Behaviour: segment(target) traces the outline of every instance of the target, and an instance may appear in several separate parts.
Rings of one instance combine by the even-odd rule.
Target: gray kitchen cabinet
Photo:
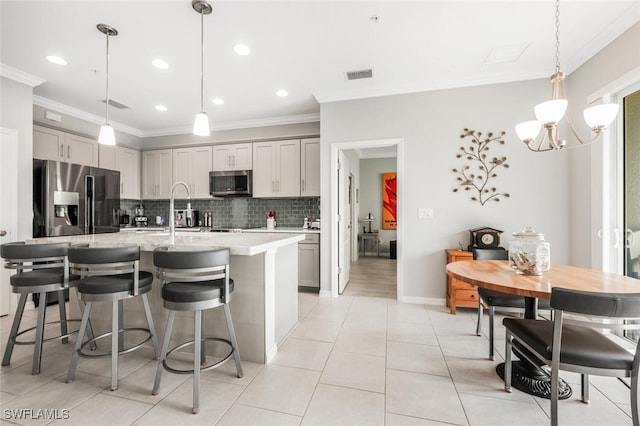
[[[107,169],[116,170],[120,172],[120,199],[140,199],[140,152],[136,150],[120,146],[115,146],[99,145],[99,167]]]
[[[97,141],[92,139],[41,126],[33,125],[33,158],[49,160],[61,161],[95,167],[99,167],[99,151]]]
[[[164,150],[151,150],[142,152],[142,199],[169,199],[173,176],[172,173],[172,149],[166,149]]]
[[[300,168],[301,180],[300,195],[304,197],[311,197],[320,196],[320,138],[312,138],[310,139],[302,139],[300,143]]]
[[[291,140],[260,142],[253,143],[253,196],[257,198],[284,197],[300,197],[300,139]]]
[[[243,143],[239,144],[235,144],[213,145],[213,171],[251,170],[253,168],[252,153],[252,143]]]
[[[298,242],[298,260],[299,264],[298,268],[299,274],[299,287],[308,287],[320,290],[320,261],[319,234],[305,234],[305,240]]]
[[[212,146],[197,147],[174,149],[172,154],[173,162],[173,180],[172,184],[179,181],[185,182],[189,186],[191,198],[209,198],[209,173],[212,169]],[[186,198],[186,189],[180,185],[176,190],[175,196],[178,198]]]

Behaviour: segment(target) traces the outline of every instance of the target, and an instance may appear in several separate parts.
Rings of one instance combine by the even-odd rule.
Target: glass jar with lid
[[[514,269],[516,273],[526,275],[542,275],[542,272],[550,270],[550,244],[544,240],[544,234],[538,233],[531,227],[525,227],[524,231],[513,234],[514,238],[509,245],[509,266]]]

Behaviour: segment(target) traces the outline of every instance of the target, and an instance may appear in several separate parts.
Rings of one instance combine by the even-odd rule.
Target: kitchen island
[[[260,363],[269,363],[276,353],[278,345],[291,331],[298,322],[298,301],[297,297],[298,277],[298,242],[304,239],[303,235],[272,233],[210,233],[178,232],[172,239],[168,232],[155,232],[151,231],[69,236],[32,239],[30,243],[67,241],[73,244],[86,243],[94,247],[137,245],[141,248],[140,269],[154,272],[152,253],[156,247],[168,246],[175,250],[195,250],[207,248],[229,248],[231,254],[230,273],[235,283],[235,291],[230,305],[240,353],[243,360]],[[154,278],[154,285],[149,297],[154,322],[160,341],[164,335],[168,312],[163,306],[160,286]],[[203,328],[206,334],[224,337],[228,336],[222,309],[214,309],[205,312]],[[193,314],[179,312],[176,316],[172,340],[178,342],[193,339]],[[110,328],[111,306],[106,303],[96,303],[92,310],[91,321],[97,336]],[[127,327],[145,327],[146,321],[140,300],[128,300],[124,302],[125,308],[125,323]],[[70,310],[78,314],[76,304],[70,303]]]

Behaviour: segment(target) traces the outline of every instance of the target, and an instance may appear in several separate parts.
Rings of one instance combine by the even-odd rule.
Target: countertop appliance
[[[252,196],[252,170],[239,170],[237,171],[213,171],[209,173],[209,183],[210,195],[222,197],[229,196]]]
[[[148,217],[146,216],[138,216],[134,217],[134,223],[136,227],[146,227],[148,224]]]
[[[50,160],[37,160],[33,161],[33,207],[34,211],[33,228],[33,237],[40,237],[119,232],[120,224],[120,172],[116,171]]]
[[[190,228],[195,226],[199,226],[198,224],[200,220],[200,211],[191,209],[193,210],[175,210],[175,224],[176,228]]]

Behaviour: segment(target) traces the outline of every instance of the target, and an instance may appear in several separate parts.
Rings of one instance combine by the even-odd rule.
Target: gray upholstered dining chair
[[[488,305],[489,315],[489,359],[494,361],[494,315],[496,307],[503,311],[524,313],[525,303],[524,297],[509,294],[480,287],[478,289],[478,309],[476,333],[477,337],[481,335],[481,331],[483,312],[483,304]],[[473,260],[508,260],[508,251],[504,249],[472,249]],[[539,308],[545,310],[550,309],[548,300],[541,300],[539,303]]]
[[[640,342],[635,345],[635,353],[624,346],[624,339],[610,333],[605,335],[602,330],[619,330],[640,329],[640,324],[636,320],[640,319],[640,293],[627,294],[598,293],[559,288],[552,288],[551,306],[554,310],[554,321],[527,319],[506,318],[502,321],[506,328],[505,367],[504,375],[506,392],[511,392],[511,348],[516,347],[520,354],[535,364],[537,359],[551,368],[551,426],[558,425],[558,406],[559,370],[576,372],[582,374],[582,402],[588,402],[589,383],[588,374],[615,377],[630,377],[632,422],[634,426],[639,426],[638,371],[640,364]]]

